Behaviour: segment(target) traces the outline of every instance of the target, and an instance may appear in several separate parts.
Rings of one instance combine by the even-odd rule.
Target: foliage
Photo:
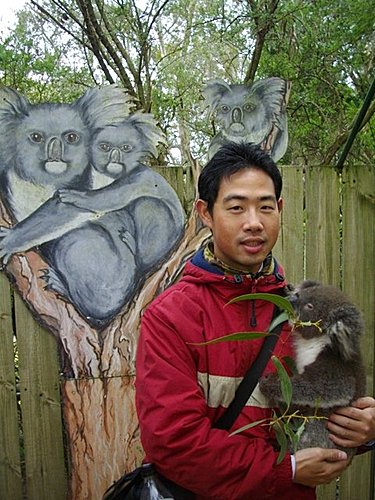
[[[69,39],[59,39],[59,44],[54,43],[57,31],[50,26],[45,27],[40,17],[32,13],[25,11],[19,14],[17,26],[13,32],[3,36],[0,42],[0,84],[14,88],[28,97],[32,101],[37,102],[48,101],[52,102],[71,101],[80,96],[87,87],[92,85],[92,78],[82,62],[80,55],[73,51],[72,44]]]
[[[373,29],[375,13],[364,0],[340,0],[334,4],[326,0],[138,0],[30,0],[30,5],[20,14],[18,27],[9,37],[1,40],[0,51],[3,84],[10,85],[37,98],[67,99],[67,93],[77,95],[86,85],[120,82],[136,100],[140,108],[154,113],[169,139],[166,162],[183,164],[190,161],[192,156],[204,161],[209,141],[216,131],[203,108],[200,91],[209,78],[222,78],[231,83],[251,82],[255,79],[278,76],[292,80],[292,90],[289,105],[289,150],[282,161],[287,164],[335,164],[373,77],[375,62],[375,42]],[[365,118],[365,126],[358,136],[351,151],[351,157],[360,162],[371,164],[375,131],[374,104]]]

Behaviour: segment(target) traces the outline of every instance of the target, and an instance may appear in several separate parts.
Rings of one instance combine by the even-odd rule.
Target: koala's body
[[[365,372],[360,349],[360,338],[364,328],[361,313],[339,289],[310,280],[304,282],[291,293],[290,299],[299,321],[315,323],[319,321],[319,326],[297,326],[293,331],[297,373],[291,377],[292,387],[292,401],[289,409],[290,413],[299,410],[301,415],[327,417],[338,408],[348,406],[356,399],[366,394]],[[329,434],[326,428],[326,419],[314,419],[308,421],[296,449],[313,447],[332,448],[338,447],[329,439]],[[260,380],[260,390],[270,401],[273,406],[286,406],[282,397],[279,378],[275,373]],[[355,453],[355,449],[344,450],[352,457]]]
[[[47,287],[70,299],[88,322],[98,327],[105,327],[121,309],[134,295],[147,276],[148,272],[165,259],[182,235],[184,220],[184,212],[176,193],[163,177],[140,161],[149,155],[156,156],[156,145],[163,140],[150,114],[136,113],[117,124],[101,128],[94,134],[90,149],[91,176],[93,189],[85,191],[59,190],[57,196],[63,206],[77,212],[96,214],[96,219],[86,222],[57,240],[44,245],[44,254],[57,272],[46,276]],[[100,283],[100,289],[93,302],[93,292]]]

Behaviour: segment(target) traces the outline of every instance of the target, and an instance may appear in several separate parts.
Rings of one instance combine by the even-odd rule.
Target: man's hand
[[[331,415],[328,421],[327,427],[330,433],[330,439],[337,445],[344,447],[357,447],[375,439],[375,399],[371,397],[363,397],[352,403],[352,406],[339,409]]]
[[[349,463],[345,452],[335,449],[309,448],[295,452],[295,457],[296,467],[295,471],[294,482],[311,487],[315,487],[323,484],[327,484],[334,480],[345,470]]]

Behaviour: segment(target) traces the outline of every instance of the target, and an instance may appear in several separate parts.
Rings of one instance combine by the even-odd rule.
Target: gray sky
[[[11,27],[14,23],[16,19],[15,15],[16,11],[22,9],[26,2],[26,0],[2,0],[0,8],[0,30],[2,31],[7,28]]]

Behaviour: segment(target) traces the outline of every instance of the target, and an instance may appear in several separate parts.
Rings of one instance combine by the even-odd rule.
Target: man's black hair
[[[262,170],[270,177],[274,184],[276,200],[279,200],[282,188],[282,180],[280,172],[276,164],[268,153],[264,152],[259,146],[252,143],[241,142],[241,143],[228,142],[220,148],[202,170],[198,182],[198,194],[199,198],[207,202],[207,209],[212,213],[213,206],[217,198],[222,179],[228,178],[233,174],[243,169],[253,168]]]

